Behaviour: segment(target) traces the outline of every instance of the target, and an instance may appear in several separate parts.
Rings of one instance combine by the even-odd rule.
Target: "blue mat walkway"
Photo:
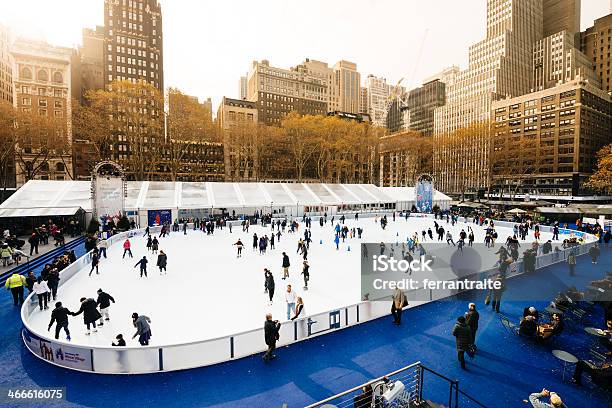
[[[257,356],[204,368],[171,373],[131,376],[108,376],[73,372],[44,363],[27,352],[20,339],[21,322],[6,293],[0,300],[0,325],[2,329],[0,340],[0,389],[15,388],[67,387],[67,401],[53,405],[48,403],[37,405],[47,407],[126,407],[147,405],[153,407],[281,407],[284,401],[289,408],[304,406],[419,360],[431,368],[460,381],[460,388],[489,407],[515,407],[528,406],[522,402],[530,393],[546,388],[558,392],[570,408],[607,406],[601,396],[567,383],[562,383],[560,374],[551,370],[560,368],[559,363],[550,353],[551,348],[560,348],[582,357],[587,357],[588,336],[580,330],[575,333],[563,333],[554,345],[537,345],[518,337],[506,334],[495,314],[478,299],[481,311],[480,327],[477,340],[479,350],[476,359],[468,361],[468,371],[461,371],[456,360],[454,337],[450,334],[456,318],[466,310],[469,299],[455,299],[429,304],[404,312],[402,327],[392,326],[390,318],[381,319],[277,350],[278,359],[267,365]],[[588,257],[579,257],[576,277],[569,277],[564,264],[546,268],[528,279],[522,278],[513,279],[504,297],[510,298],[513,293],[537,293],[545,287],[549,292],[572,285],[582,288],[589,282],[612,270],[612,249],[603,250],[599,265],[592,265]],[[516,302],[502,303],[502,312],[517,321],[524,307],[536,302]],[[427,396],[439,395],[439,401],[444,402],[448,395],[448,384],[440,382],[427,384]],[[547,296],[534,306],[542,308],[551,300]],[[36,405],[19,404],[20,407]]]

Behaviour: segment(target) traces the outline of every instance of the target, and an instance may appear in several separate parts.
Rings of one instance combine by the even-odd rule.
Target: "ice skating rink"
[[[268,311],[281,321],[286,319],[286,305],[284,295],[287,284],[292,284],[293,288],[304,300],[306,315],[322,312],[360,302],[360,242],[405,242],[407,237],[428,228],[434,229],[434,220],[430,218],[411,217],[408,221],[398,217],[395,222],[388,216],[389,223],[385,231],[374,218],[361,218],[356,222],[351,214],[346,221],[347,227],[363,227],[362,239],[347,239],[337,251],[334,244],[334,230],[329,217],[327,224],[320,227],[317,219],[312,222],[312,241],[308,255],[310,270],[309,290],[303,290],[302,257],[296,253],[298,238],[303,238],[304,224],[300,222],[299,230],[293,234],[287,229],[273,250],[269,248],[264,256],[252,248],[253,234],[270,236],[270,227],[251,226],[248,233],[242,231],[241,227],[218,229],[211,236],[202,231],[172,232],[169,237],[160,238],[160,247],[168,256],[168,275],[160,275],[156,263],[157,256],[147,251],[145,238],[141,236],[131,238],[133,257],[122,259],[122,241],[108,248],[108,258],[100,260],[100,275],[88,276],[89,268],[84,269],[60,287],[58,298],[70,311],[78,311],[81,297],[97,297],[96,291],[101,288],[115,298],[116,303],[110,307],[110,321],[89,336],[85,335],[83,316],[71,317],[69,325],[73,344],[84,345],[110,346],[116,335],[122,332],[128,346],[139,347],[137,341],[132,339],[135,330],[130,315],[135,312],[151,317],[152,338],[150,345],[179,344],[224,336],[262,327]],[[471,226],[475,234],[475,242],[484,242],[484,228],[471,223],[452,224],[437,220],[446,230],[450,230],[456,242],[461,230]],[[34,311],[30,319],[31,326],[35,331],[46,332],[54,302],[52,301],[47,311]],[[264,268],[269,268],[274,276],[276,287],[273,305],[268,305],[268,296],[264,291]],[[135,264],[145,254],[149,260],[148,277],[141,278]],[[289,280],[282,280],[282,251],[289,255],[291,264]],[[513,235],[512,229],[495,226],[498,236],[496,247],[504,243],[507,237]],[[234,243],[240,238],[245,245],[242,257],[237,259]],[[540,241],[544,242],[552,237],[543,231]],[[526,241],[533,241],[533,230]],[[492,254],[491,267],[496,257]],[[524,244],[519,252],[528,248]],[[60,341],[66,338],[61,332]]]

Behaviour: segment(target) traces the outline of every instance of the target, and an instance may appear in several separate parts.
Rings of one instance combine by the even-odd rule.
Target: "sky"
[[[331,65],[342,59],[355,62],[364,82],[368,74],[384,77],[393,84],[404,77],[402,84],[409,89],[420,85],[424,79],[451,65],[467,66],[469,46],[485,37],[486,0],[220,0],[160,0],[162,5],[164,45],[164,73],[165,87],[177,87],[185,93],[199,97],[201,101],[211,96],[215,112],[223,96],[239,98],[239,77],[247,73],[253,60],[269,60],[271,65],[283,68],[294,66],[309,58],[327,62]],[[103,0],[0,0],[0,22],[10,27],[14,36],[21,35],[43,39],[54,45],[75,46],[82,43],[81,28],[103,24]],[[582,0],[581,29],[592,25],[593,20],[610,13],[610,0]]]

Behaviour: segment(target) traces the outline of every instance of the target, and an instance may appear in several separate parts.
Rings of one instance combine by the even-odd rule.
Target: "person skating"
[[[60,278],[59,271],[57,268],[51,268],[47,276],[47,283],[49,288],[51,292],[52,299],[56,301],[58,287],[59,285]]]
[[[143,273],[146,278],[147,276],[147,265],[148,261],[145,255],[135,264],[134,268],[137,268],[135,267],[140,266],[140,277],[143,277]]]
[[[265,342],[268,347],[266,352],[263,357],[263,361],[267,362],[272,359],[277,357],[273,354],[276,347],[276,343],[279,339],[279,332],[281,325],[278,320],[272,320],[272,314],[268,313],[266,316],[266,320],[264,326],[264,338]]]
[[[253,238],[253,251],[255,252],[257,251],[258,243],[258,237],[256,233],[254,233]]]
[[[54,323],[56,324],[55,331],[55,339],[58,339],[60,330],[63,328],[66,334],[66,338],[69,342],[71,339],[70,334],[68,326],[68,316],[73,314],[67,308],[63,307],[61,302],[57,302],[54,309],[51,314],[51,318],[50,322],[48,326],[48,332]]]
[[[98,253],[94,251],[93,255],[92,253],[91,269],[89,273],[89,275],[90,277],[94,269],[96,270],[96,274],[99,274],[99,257]]]
[[[137,312],[132,314],[133,325],[137,330],[132,339],[136,338],[138,336],[138,340],[141,346],[149,345],[149,341],[151,337],[151,330],[150,326],[151,320],[150,318],[144,315],[139,315]]]
[[[33,286],[33,292],[37,295],[39,307],[41,311],[44,309],[48,309],[48,294],[50,291],[46,281],[42,280],[42,277],[39,276]]]
[[[101,239],[99,243],[98,242],[99,255],[100,259],[103,255],[105,259],[107,257],[108,241],[105,239]]]
[[[265,290],[268,294],[269,298],[269,304],[271,305],[273,301],[273,298],[275,290],[275,283],[273,275],[269,269],[265,268],[264,270],[265,282],[264,287],[265,285]]]
[[[159,249],[159,242],[157,238],[158,237],[154,237],[152,241],[152,245],[151,249],[153,254],[157,254],[157,253]]]
[[[237,258],[240,258],[242,254],[242,250],[244,246],[241,240],[239,238],[238,241],[233,244],[233,245],[237,246]]]
[[[167,268],[166,270],[167,264],[167,256],[162,249],[159,254],[157,258],[157,265],[159,269],[160,273],[161,276],[162,274],[162,269],[164,272],[164,274],[167,274]]]
[[[99,311],[101,316],[98,325],[103,327],[103,320],[110,321],[109,311],[111,302],[115,303],[114,298],[109,294],[105,292],[101,289],[98,289],[97,294],[98,296],[96,302],[97,306],[99,307]]]
[[[131,259],[133,257],[131,249],[131,241],[130,243],[129,239],[126,239],[123,244],[124,251],[122,259],[123,258],[125,258],[126,253],[128,253]],[[146,233],[148,234],[148,226],[147,229]]]
[[[76,312],[72,313],[72,316],[77,316],[83,313],[84,323],[87,330],[85,334],[90,336],[90,326],[93,326],[93,333],[97,332],[96,321],[100,319],[101,316],[98,310],[96,301],[92,298],[87,298],[83,297],[80,299],[81,305],[80,309]]]
[[[284,252],[282,253],[283,257],[282,263],[283,273],[283,277],[282,279],[284,280],[289,277],[289,273],[290,261],[288,255]]]
[[[152,247],[152,238],[149,234],[146,245],[147,251],[151,251]]]
[[[308,290],[308,283],[310,274],[309,273],[309,265],[307,260],[304,260],[303,263],[303,269],[301,274],[303,275],[304,283],[304,290]]]
[[[13,273],[7,280],[5,283],[5,288],[11,292],[14,303],[14,307],[24,303],[24,288],[26,284],[26,278],[18,273]]]
[[[465,352],[469,350],[472,343],[472,337],[470,327],[466,324],[466,320],[464,316],[460,316],[457,320],[457,322],[453,328],[452,334],[456,339],[456,345],[458,361],[459,361],[462,369],[466,369],[465,362]]]
[[[148,225],[145,229],[143,236],[150,236],[150,229]]]

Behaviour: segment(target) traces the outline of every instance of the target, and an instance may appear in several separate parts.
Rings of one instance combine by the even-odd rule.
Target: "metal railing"
[[[486,406],[460,389],[458,380],[454,380],[424,365],[420,361],[397,370],[307,406],[305,408],[331,407],[340,408],[354,407],[357,399],[360,407],[383,407],[406,408],[412,407],[427,401],[448,404],[444,406],[451,408],[468,407],[472,404],[485,408]],[[389,399],[385,395],[390,383],[402,390]],[[430,393],[428,391],[434,380],[441,381],[440,385]],[[363,390],[367,387],[372,387],[372,393],[370,397],[365,397]],[[447,388],[449,393],[442,391]],[[399,380],[401,385],[396,384]],[[465,404],[461,403],[466,400]]]

